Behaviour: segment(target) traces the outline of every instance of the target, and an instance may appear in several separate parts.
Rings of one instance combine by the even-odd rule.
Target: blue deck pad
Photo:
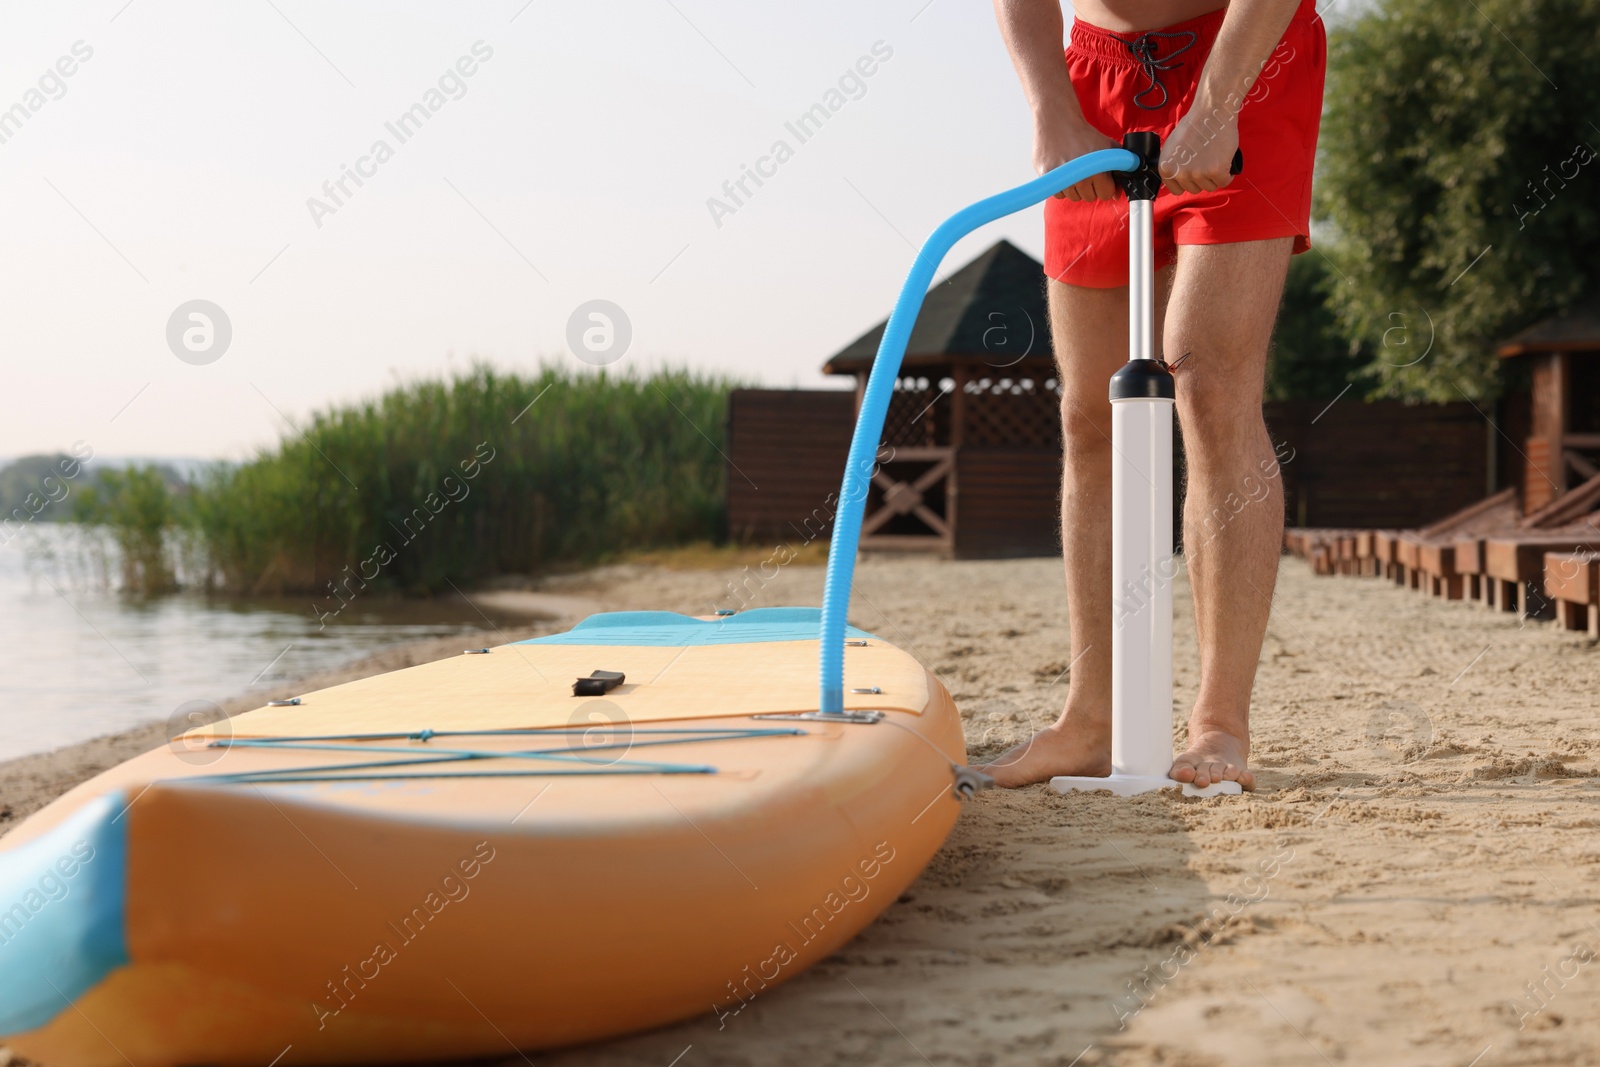
[[[123,797],[118,792],[92,801],[39,838],[0,854],[0,1036],[42,1027],[115,969],[129,963],[124,934],[126,875],[126,841]]]
[[[784,641],[819,640],[822,609],[807,607],[774,607],[755,609],[711,621],[664,611],[611,612],[590,616],[568,631],[516,643],[603,646],[676,647]],[[873,635],[849,626],[847,636],[852,639],[876,639]]]

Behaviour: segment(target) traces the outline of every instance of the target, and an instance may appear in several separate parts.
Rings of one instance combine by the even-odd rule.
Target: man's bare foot
[[[989,763],[975,768],[991,776],[999,787],[1014,788],[1041,782],[1058,775],[1105,776],[1111,773],[1111,739],[1109,718],[1099,723],[1085,721],[1082,717],[1064,714],[1060,720],[1035,734],[1031,739],[1006,751]]]
[[[1249,740],[1222,729],[1197,729],[1191,725],[1189,747],[1174,759],[1169,777],[1179,782],[1192,783],[1199,789],[1220,781],[1237,781],[1245,791],[1254,790],[1255,779],[1247,764]]]

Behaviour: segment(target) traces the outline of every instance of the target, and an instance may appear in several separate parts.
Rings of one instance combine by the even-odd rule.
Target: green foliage
[[[648,377],[569,373],[549,367],[528,378],[479,367],[462,377],[406,385],[366,403],[318,413],[302,428],[246,464],[208,469],[195,483],[194,519],[222,585],[243,592],[327,591],[332,580],[351,593],[369,587],[421,594],[448,591],[451,583],[593,561],[626,550],[720,537],[723,523],[725,380],[671,370]]]
[[[1332,30],[1317,202],[1318,215],[1333,224],[1333,240],[1324,243],[1341,276],[1331,293],[1346,333],[1371,345],[1379,395],[1434,400],[1489,397],[1496,389],[1494,342],[1567,305],[1600,283],[1600,166],[1590,146],[1600,146],[1600,78],[1600,5],[1590,0],[1477,0],[1461,4],[1422,0],[1380,0]]]
[[[1324,258],[1316,250],[1292,258],[1275,330],[1272,352],[1267,370],[1266,397],[1273,400],[1330,400],[1340,395],[1350,383],[1357,382],[1358,389],[1368,388],[1371,383],[1357,381],[1370,354],[1360,344],[1349,341],[1341,331],[1329,299],[1334,279]]]
[[[82,474],[82,463],[66,453],[24,455],[0,469],[0,515],[14,522],[43,521],[60,521],[70,518],[71,508],[65,502],[71,490],[70,480]]]
[[[116,543],[121,570],[123,591],[148,597],[175,589],[176,583],[167,534],[179,522],[180,504],[169,487],[168,472],[156,466],[132,466],[125,470],[102,470],[95,484],[84,487],[76,503],[75,518],[81,522],[109,527]]]

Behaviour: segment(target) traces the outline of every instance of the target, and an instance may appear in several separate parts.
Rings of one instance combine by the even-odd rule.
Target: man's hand
[[[994,0],[997,20],[1034,117],[1035,134],[1033,164],[1040,175],[1089,152],[1117,145],[1086,122],[1061,49],[1064,25],[1060,0]],[[1110,176],[1103,174],[1082,181],[1055,196],[1073,201],[1118,199],[1118,188]]]
[[[1226,187],[1231,183],[1230,167],[1238,144],[1237,114],[1224,109],[1206,108],[1198,100],[1178,123],[1163,145],[1158,170],[1166,189],[1173,194],[1209,192]],[[1196,119],[1197,115],[1211,123],[1211,129]]]
[[[1073,159],[1096,150],[1120,146],[1088,124],[1080,115],[1062,116],[1037,117],[1034,144],[1034,163],[1037,173],[1043,174]],[[1056,194],[1056,198],[1074,201],[1119,200],[1120,193],[1112,175],[1101,172]]]

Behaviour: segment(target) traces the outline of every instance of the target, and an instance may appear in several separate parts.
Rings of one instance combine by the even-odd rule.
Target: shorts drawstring
[[[1168,89],[1159,81],[1158,72],[1173,69],[1178,65],[1172,61],[1195,45],[1198,35],[1192,31],[1183,31],[1172,33],[1148,31],[1131,41],[1123,42],[1140,64],[1151,84],[1133,97],[1133,103],[1141,109],[1150,111],[1159,110],[1168,102]],[[1156,59],[1156,42],[1158,38],[1176,39],[1187,38],[1183,43],[1168,53],[1164,60]],[[1161,100],[1154,104],[1145,104],[1142,99],[1157,90],[1161,93]]]

